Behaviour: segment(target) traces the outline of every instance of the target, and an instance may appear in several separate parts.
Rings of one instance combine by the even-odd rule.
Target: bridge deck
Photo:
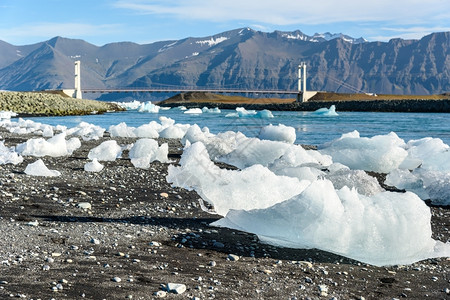
[[[112,89],[107,88],[103,89],[88,89],[90,88],[81,90],[84,93],[131,93],[136,92],[159,93],[179,93],[194,92],[217,93],[245,94],[247,93],[258,94],[267,94],[290,95],[296,95],[300,93],[297,91],[275,90],[257,90],[235,89],[206,89],[184,88],[172,88],[168,89],[160,88],[147,88],[149,89],[141,88],[134,88]]]

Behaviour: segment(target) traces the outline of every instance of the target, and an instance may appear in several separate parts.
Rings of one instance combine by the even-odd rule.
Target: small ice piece
[[[330,108],[322,108],[318,109],[312,113],[315,115],[326,116],[338,116],[338,115],[335,110],[337,110],[336,109],[335,105],[331,105]]]
[[[422,161],[420,165],[421,168],[433,171],[439,171],[450,172],[450,147],[446,144],[439,138],[432,138],[428,137],[422,139],[409,141],[406,145],[406,149],[408,152],[408,159],[414,159]]]
[[[182,139],[190,126],[191,125],[176,124],[167,127],[158,133],[161,138],[176,139]]]
[[[134,100],[130,102],[112,102],[127,110],[137,110],[142,104],[142,102],[135,100]]]
[[[88,154],[88,158],[92,160],[96,159],[99,161],[114,161],[121,155],[122,149],[117,143],[118,142],[114,140],[110,140],[102,143],[98,146],[90,150]]]
[[[88,172],[99,172],[103,170],[104,166],[100,163],[98,161],[95,157],[91,162],[86,163],[84,166],[84,170]]]
[[[157,141],[152,139],[144,138],[137,141],[131,148],[129,152],[129,157],[132,163],[135,167],[144,169],[148,169],[153,161],[157,160],[163,163],[170,162],[168,158],[168,145],[169,144],[165,143],[159,146]]]
[[[117,125],[112,125],[109,127],[108,132],[110,133],[111,137],[136,137],[135,130],[135,128],[133,127],[128,127],[126,123],[124,122],[122,122]]]
[[[191,108],[189,109],[185,111],[184,110],[184,114],[201,114],[203,113],[202,109],[198,108]]]
[[[27,156],[32,156],[41,157],[46,156],[59,157],[69,155],[81,145],[81,143],[78,143],[73,140],[68,143],[65,139],[66,133],[63,132],[47,140],[40,138],[33,138],[24,143],[17,145],[16,151],[22,155]]]
[[[67,135],[74,135],[79,136],[85,141],[93,140],[97,140],[102,137],[103,137],[105,130],[105,129],[99,126],[87,123],[88,122],[80,122],[77,126],[69,129],[66,132]]]
[[[216,107],[212,109],[211,109],[207,107],[203,107],[202,110],[203,113],[221,113],[221,110],[217,107]]]
[[[286,142],[292,144],[295,142],[296,138],[295,128],[281,124],[280,123],[277,127],[271,124],[262,128],[259,134],[260,139]]]
[[[193,144],[184,151],[178,167],[170,165],[168,169],[167,181],[177,187],[182,187],[190,190],[194,189],[203,199],[213,205],[214,209],[217,214],[224,215],[231,209],[241,209],[264,208],[268,207],[274,204],[288,199],[304,190],[309,185],[310,181],[299,181],[298,179],[285,176],[277,176],[268,169],[260,165],[255,165],[240,171],[221,169],[215,165],[210,159],[207,151],[203,143],[198,142]]]
[[[256,112],[255,110],[246,110],[245,108],[241,107],[237,107],[235,113],[228,113],[225,117],[247,118],[272,118],[274,117],[271,111],[265,109],[265,110],[260,111]]]
[[[14,147],[9,148],[4,145],[3,141],[0,141],[0,165],[7,164],[11,163],[15,165],[23,162],[23,157],[19,155],[14,151]]]
[[[408,154],[404,148],[405,144],[403,140],[399,138],[396,134],[392,132],[387,135],[380,135],[369,138],[364,137],[360,138],[358,132],[354,131],[330,142],[321,146],[320,152],[331,156],[334,162],[339,162],[353,169],[357,169],[382,173],[387,173],[399,167]]]
[[[49,125],[43,125],[42,134],[43,137],[53,137],[54,134],[53,127]]]
[[[424,202],[414,194],[409,192],[404,193],[382,192],[370,197],[359,195],[356,190],[345,187],[337,192],[329,180],[316,180],[301,193],[287,200],[264,209],[241,210],[230,210],[225,218],[215,221],[212,225],[231,228],[256,234],[263,241],[274,245],[295,248],[317,248],[377,266],[408,264],[428,258],[439,257],[448,257],[450,253],[450,243],[445,244],[431,239],[431,212]]]
[[[160,108],[159,106],[152,103],[153,102],[147,101],[149,102],[141,103],[141,104],[138,109],[139,112],[158,113],[159,113]]]
[[[51,177],[60,176],[61,174],[59,171],[55,170],[49,170],[41,159],[40,159],[35,162],[27,165],[24,172],[28,175],[35,176],[40,176]]]
[[[156,122],[154,121],[149,122],[151,123],[145,124],[144,124],[135,129],[134,132],[137,137],[144,138],[150,138],[155,139],[159,137],[159,135],[158,131],[160,131],[162,126]]]

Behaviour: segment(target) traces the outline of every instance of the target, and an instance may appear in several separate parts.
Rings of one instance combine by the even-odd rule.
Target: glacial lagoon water
[[[178,108],[173,108],[168,110],[160,110],[159,113],[139,112],[134,110],[96,115],[57,117],[38,117],[28,118],[34,121],[51,125],[64,125],[71,128],[82,122],[86,122],[100,126],[106,129],[110,126],[124,122],[129,126],[137,127],[152,121],[159,121],[159,117],[164,116],[174,119],[176,123],[189,124],[197,124],[201,127],[207,126],[211,132],[216,134],[220,132],[230,131],[239,131],[250,137],[257,136],[261,128],[269,124],[277,125],[282,124],[296,128],[296,143],[302,144],[319,145],[330,141],[341,136],[342,134],[356,130],[360,133],[361,137],[369,137],[395,132],[398,136],[406,141],[428,137],[439,138],[450,146],[450,114],[442,113],[391,113],[369,112],[341,112],[337,109],[338,116],[326,116],[316,115],[312,112],[298,112],[272,111],[274,118],[259,118],[249,117],[243,118],[225,116],[236,111],[232,110],[223,110],[219,113],[186,114]]]

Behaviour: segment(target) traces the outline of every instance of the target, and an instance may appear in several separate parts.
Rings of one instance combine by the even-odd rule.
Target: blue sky
[[[180,39],[187,37],[203,37],[229,30],[246,27],[267,32],[277,30],[288,31],[299,30],[309,35],[326,32],[337,33],[341,32],[354,37],[363,37],[370,41],[387,41],[392,38],[418,39],[432,32],[450,31],[450,0],[283,0],[158,0],[154,1],[136,0],[0,0],[0,40],[16,45],[24,45],[44,41],[56,36],[81,39],[99,46],[113,42],[129,41],[141,44],[164,40]]]

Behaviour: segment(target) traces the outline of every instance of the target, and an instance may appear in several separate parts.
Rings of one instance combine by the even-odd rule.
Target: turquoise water
[[[97,115],[58,117],[37,117],[28,119],[50,125],[64,125],[68,127],[74,127],[83,121],[106,128],[124,121],[129,126],[135,127],[148,123],[153,120],[158,122],[161,115],[174,119],[177,123],[190,124],[197,124],[201,127],[207,126],[213,134],[230,130],[242,132],[249,137],[257,136],[261,128],[269,124],[282,124],[296,128],[297,138],[296,143],[318,145],[339,137],[344,133],[350,132],[355,130],[359,131],[361,136],[371,137],[375,135],[386,134],[393,131],[405,141],[427,137],[441,138],[446,144],[450,145],[450,114],[441,113],[389,113],[367,112],[338,112],[339,116],[318,116],[311,112],[273,112],[274,118],[267,119],[251,118],[240,118],[224,117],[235,110],[222,110],[221,114],[205,113],[197,115],[185,114],[181,110],[175,109],[169,110],[162,110],[158,113],[142,113],[134,111],[130,111]]]

